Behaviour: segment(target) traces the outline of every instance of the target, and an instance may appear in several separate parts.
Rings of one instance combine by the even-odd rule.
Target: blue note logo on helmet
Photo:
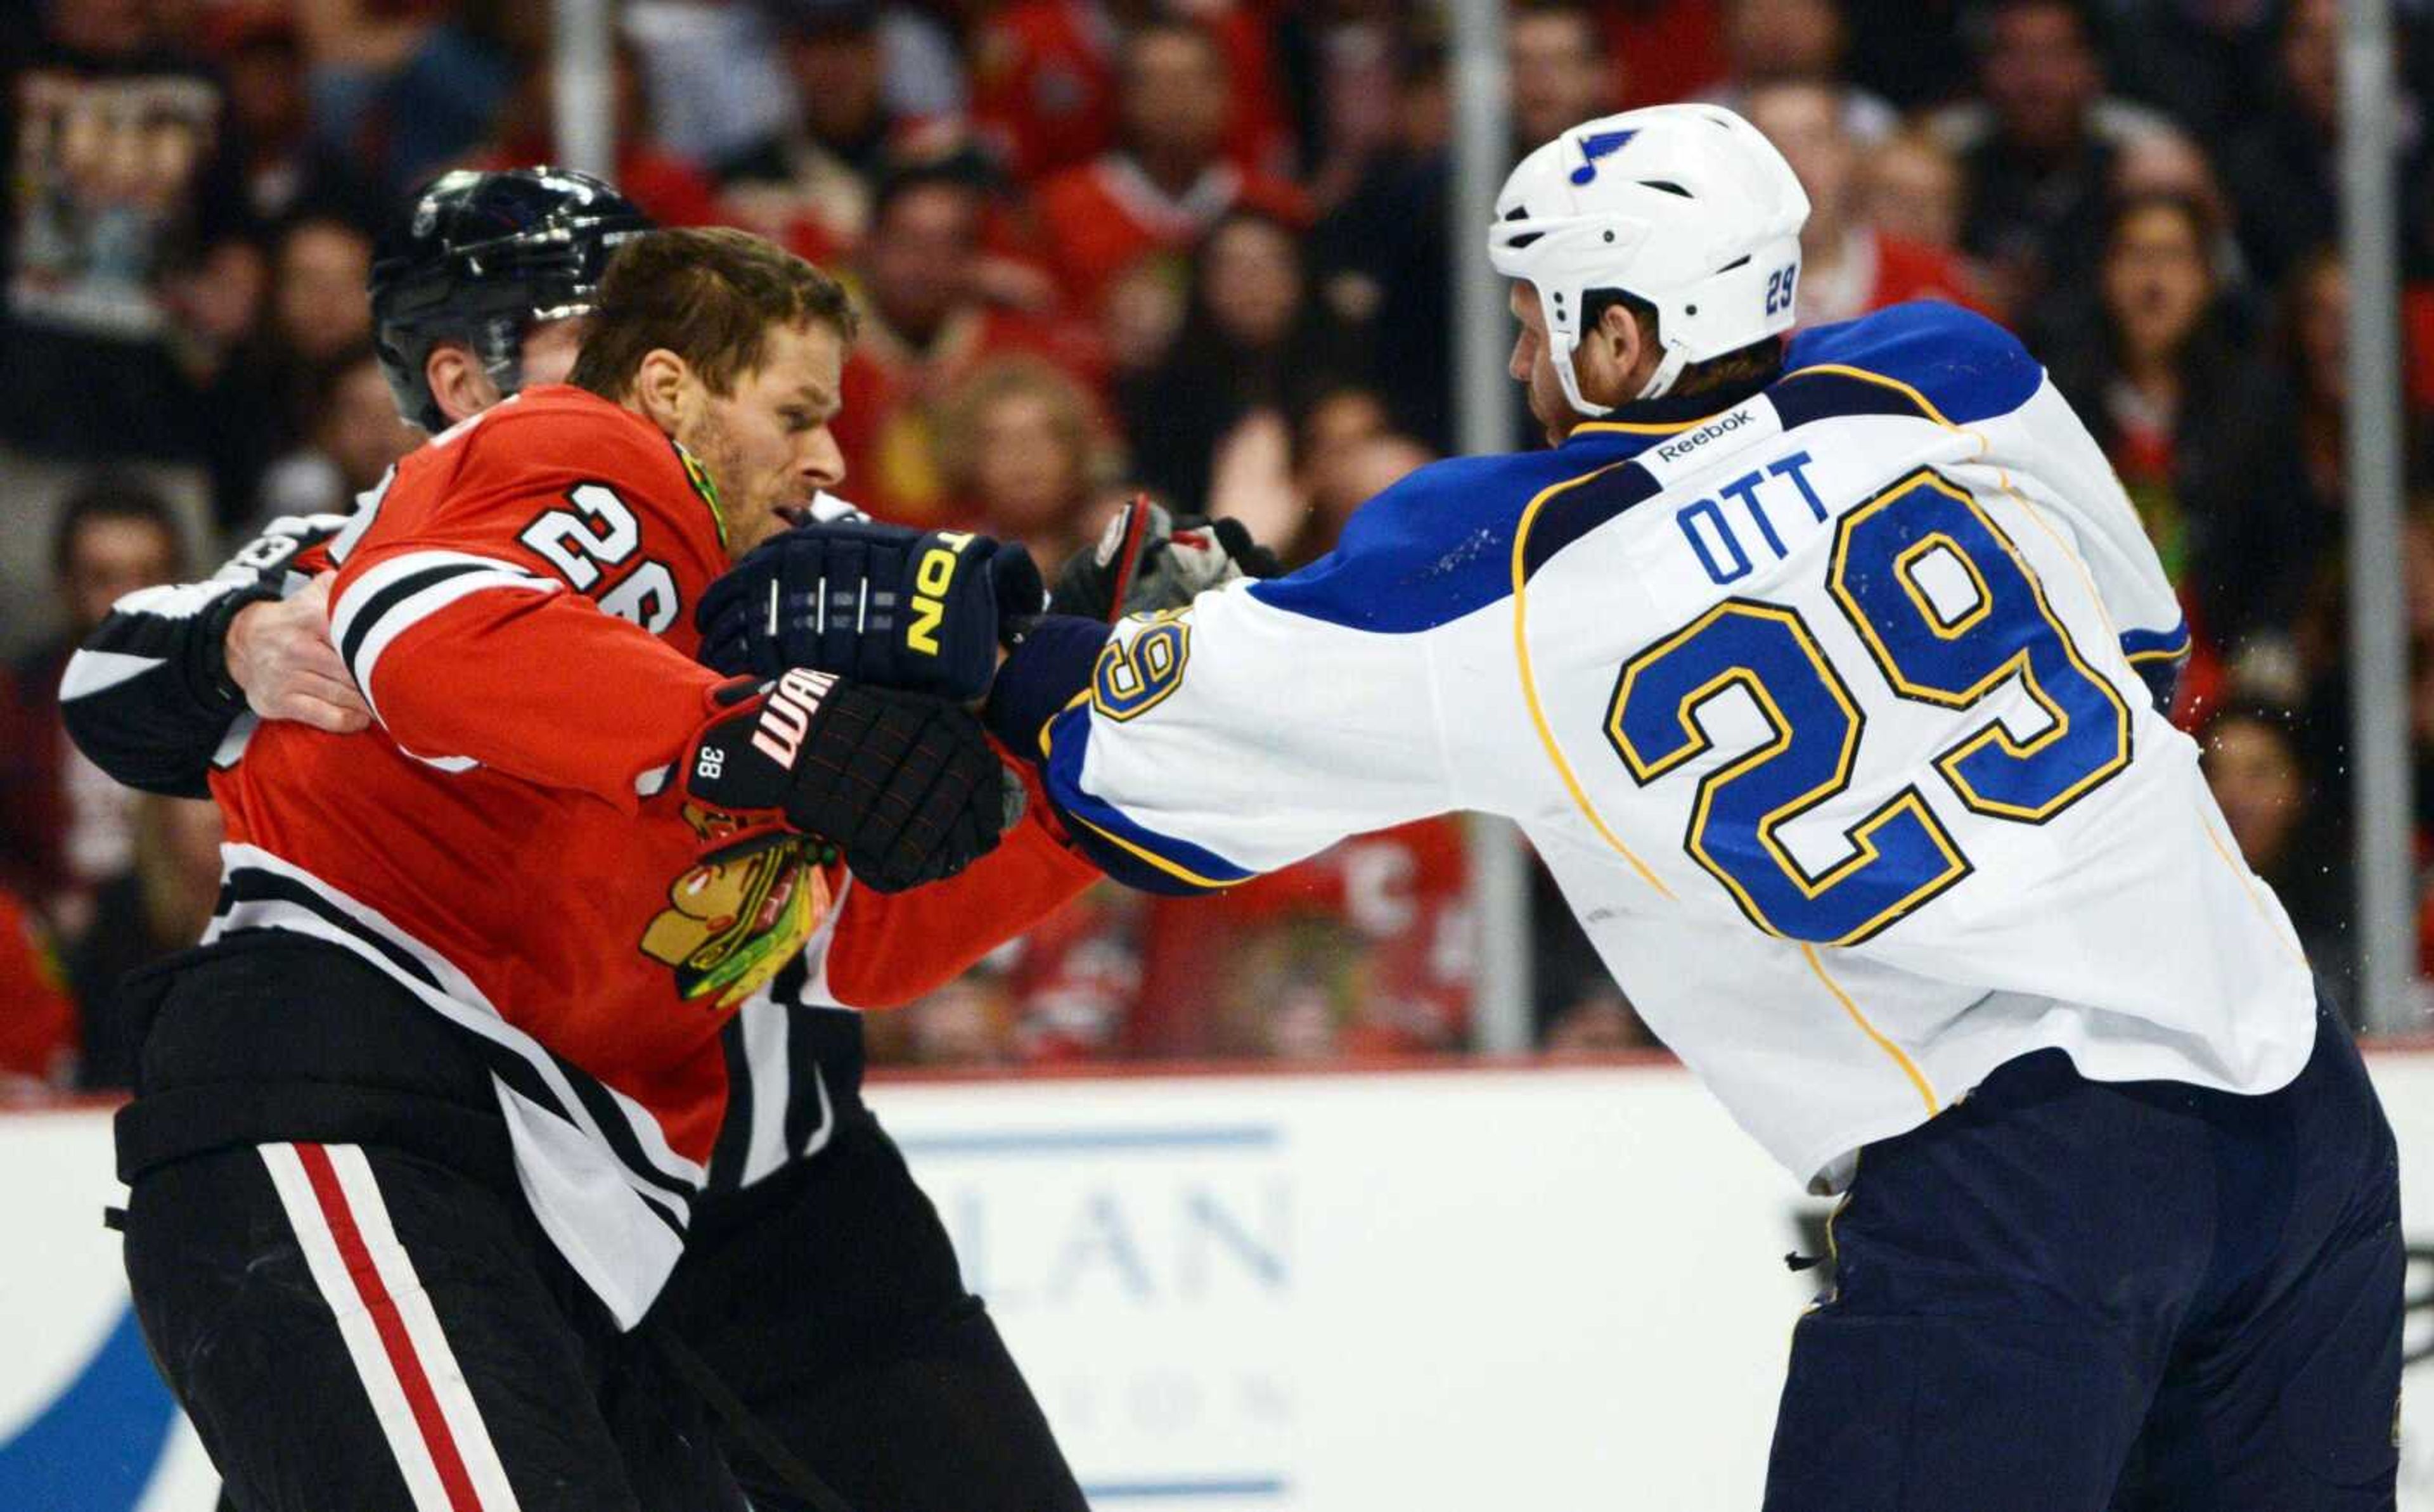
[[[424,369],[431,350],[444,341],[469,346],[504,396],[520,388],[523,338],[535,324],[589,313],[602,274],[615,247],[655,224],[608,182],[574,170],[540,166],[490,172],[453,171],[429,182],[377,244],[369,280],[375,347],[402,416],[437,433],[449,423],[428,387]]]
[[[1798,236],[1810,206],[1782,154],[1741,117],[1717,105],[1683,104],[1647,108],[1586,122],[1530,153],[1512,172],[1500,194],[1489,236],[1490,258],[1499,274],[1533,284],[1540,296],[1553,365],[1568,399],[1584,416],[1608,413],[1582,397],[1573,365],[1585,300],[1593,290],[1619,290],[1645,301],[1657,311],[1661,358],[1640,399],[1669,392],[1684,367],[1731,352],[1791,328],[1800,259]]]

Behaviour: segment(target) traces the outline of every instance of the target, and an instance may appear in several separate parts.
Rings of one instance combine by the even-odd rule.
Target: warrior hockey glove
[[[1282,570],[1274,552],[1258,544],[1240,521],[1228,518],[1175,517],[1142,494],[1125,504],[1093,547],[1073,555],[1059,571],[1049,612],[1112,622],[1125,617],[1184,606],[1201,592],[1240,577],[1267,578]]]
[[[703,662],[721,671],[771,677],[794,667],[808,667],[868,684],[968,703],[984,695],[995,668],[1003,620],[1037,615],[1045,597],[1037,569],[1022,549],[962,532],[922,533],[866,520],[847,520],[800,526],[762,544],[710,587],[695,610]]]
[[[773,843],[773,824],[832,842],[856,878],[882,892],[899,891],[954,875],[992,849],[1021,810],[1022,791],[969,713],[943,701],[859,686],[821,672],[794,668],[770,686],[735,681],[711,691],[711,716],[687,748],[681,779],[690,799],[744,822],[713,861],[739,847]]]

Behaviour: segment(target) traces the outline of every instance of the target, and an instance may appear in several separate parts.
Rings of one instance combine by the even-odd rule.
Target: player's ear
[[[1606,352],[1619,372],[1628,373],[1637,366],[1645,343],[1639,323],[1629,309],[1620,302],[1609,303],[1601,314],[1595,335],[1604,344]]]
[[[1608,304],[1593,326],[1584,331],[1574,352],[1575,371],[1585,399],[1608,407],[1625,401],[1637,390],[1632,376],[1638,373],[1640,363],[1650,346],[1631,312],[1619,302]]]
[[[501,397],[492,380],[470,348],[459,343],[443,342],[435,346],[427,357],[424,377],[434,399],[450,424],[456,423],[496,403]]]
[[[674,434],[689,405],[689,389],[697,386],[692,368],[679,354],[661,347],[646,353],[638,366],[630,392],[633,404],[669,434]]]

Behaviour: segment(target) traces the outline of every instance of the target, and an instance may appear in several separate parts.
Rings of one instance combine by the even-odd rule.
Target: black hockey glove
[[[1045,597],[1038,570],[1022,549],[962,532],[918,532],[863,519],[802,525],[762,544],[710,587],[695,609],[703,663],[724,672],[773,677],[793,667],[806,667],[872,685],[968,703],[985,695],[994,670],[1003,620],[1037,615]]]
[[[941,700],[860,686],[824,673],[795,668],[770,685],[739,679],[713,691],[711,717],[687,748],[681,782],[694,803],[736,816],[743,824],[706,862],[781,840],[773,823],[832,842],[856,878],[881,892],[900,891],[954,875],[995,847],[1003,830],[1020,815],[1023,792],[970,714]]]
[[[1278,575],[1282,568],[1272,551],[1257,543],[1242,522],[1228,518],[1175,517],[1142,495],[1124,505],[1093,547],[1074,554],[1059,570],[1049,612],[1111,622],[1128,616],[1182,607],[1199,593],[1240,577],[1266,578]]]

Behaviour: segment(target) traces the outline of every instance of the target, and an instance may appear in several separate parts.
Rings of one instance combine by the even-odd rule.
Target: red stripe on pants
[[[363,1238],[326,1149],[321,1145],[300,1143],[294,1146],[344,1263],[373,1322],[454,1512],[482,1512],[482,1505],[394,1299],[390,1296]]]

